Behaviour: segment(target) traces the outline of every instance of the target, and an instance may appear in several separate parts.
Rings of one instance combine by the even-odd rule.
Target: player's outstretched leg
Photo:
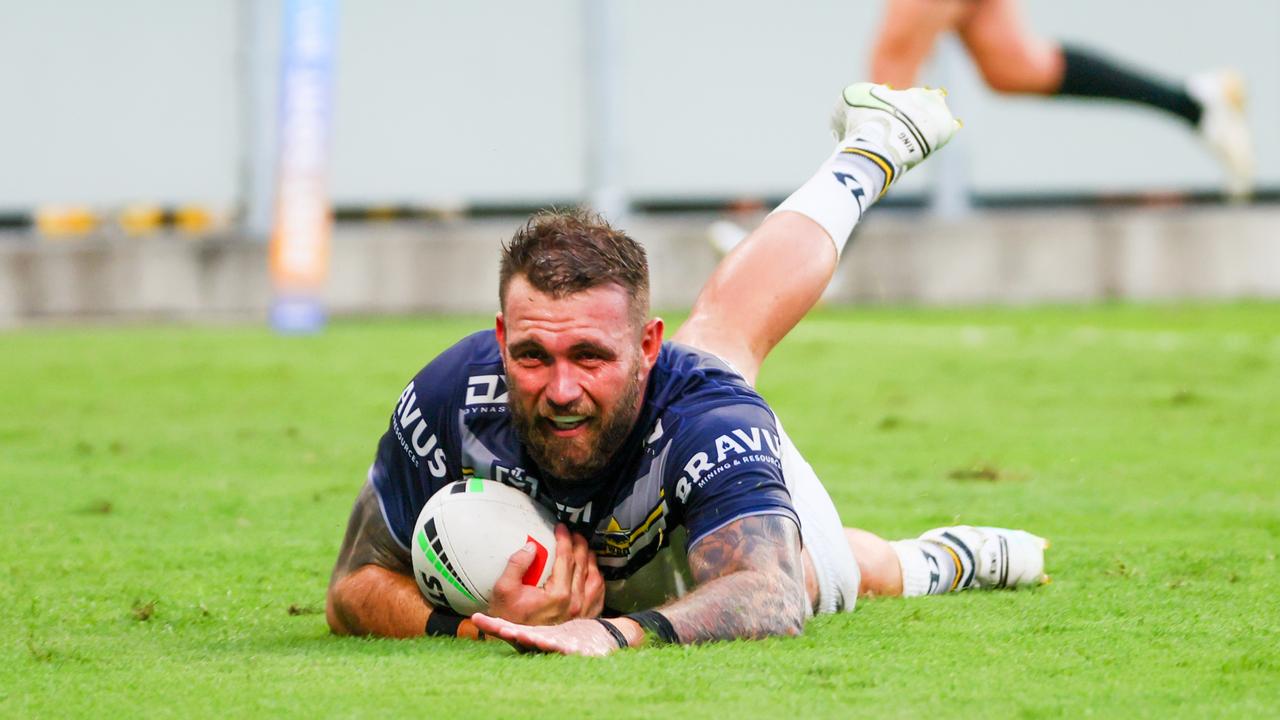
[[[764,358],[817,301],[833,275],[838,257],[862,214],[902,175],[947,143],[960,125],[946,107],[944,91],[929,89],[892,90],[882,85],[858,83],[844,89],[832,122],[838,143],[833,153],[810,180],[798,189],[721,262],[698,296],[689,319],[672,339],[708,351],[731,363],[752,384]]]
[[[902,576],[902,595],[909,596],[943,593],[974,588],[1015,588],[1046,583],[1048,578],[1044,571],[1044,552],[1049,544],[1045,539],[1024,531],[991,527],[955,526],[930,530],[916,539],[898,541],[890,543],[899,560]]]

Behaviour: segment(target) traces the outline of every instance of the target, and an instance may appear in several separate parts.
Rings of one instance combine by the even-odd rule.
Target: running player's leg
[[[1199,133],[1227,170],[1227,191],[1234,196],[1245,196],[1251,191],[1255,169],[1251,137],[1244,113],[1244,87],[1238,75],[1231,72],[1204,73],[1193,77],[1184,84],[1171,83],[1145,71],[1121,65],[1090,50],[1039,37],[1024,23],[1016,0],[978,0],[973,13],[962,20],[956,27],[989,87],[1000,92],[1111,99],[1142,104],[1179,118]]]
[[[1016,0],[978,0],[972,13],[957,24],[957,30],[988,86],[999,92],[1016,93],[1052,94],[1060,89],[1063,82],[1065,63],[1063,51],[1059,44],[1035,34],[1023,20]]]
[[[939,35],[952,29],[972,10],[973,2],[969,0],[887,0],[884,6],[884,14],[875,38],[870,67],[872,81],[902,88],[914,86],[920,69],[928,58]]]
[[[840,143],[818,172],[792,195],[722,261],[699,294],[689,318],[672,339],[720,356],[753,384],[764,357],[816,303],[833,274],[839,254],[860,217],[896,179],[948,141],[959,125],[947,109],[941,92],[919,89],[897,91],[861,82],[845,89],[832,124]]]

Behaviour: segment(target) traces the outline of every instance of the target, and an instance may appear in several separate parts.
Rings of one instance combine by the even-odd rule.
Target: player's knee
[[[796,603],[788,603],[787,611],[778,613],[773,619],[773,626],[764,634],[785,637],[794,637],[802,634],[808,618],[812,614],[808,607],[808,597],[801,599],[797,593]]]
[[[760,339],[748,338],[736,328],[731,327],[715,318],[723,315],[715,311],[708,311],[704,308],[696,308],[694,313],[679,330],[673,340],[713,355],[727,364],[753,386],[764,356],[768,351],[767,343]]]
[[[874,534],[855,528],[845,528],[846,536],[859,566],[860,584],[858,591],[860,596],[893,596],[901,593],[901,571],[897,556],[891,545]]]
[[[873,82],[888,84],[895,87],[908,87],[914,84],[916,73],[931,49],[931,44],[909,34],[895,34],[880,37],[873,50],[870,62],[871,78]]]
[[[1014,94],[1032,92],[1035,86],[1023,71],[1010,68],[1001,63],[992,63],[981,67],[981,71],[985,82],[989,88],[998,93]]]
[[[1047,94],[1056,90],[1061,80],[1061,70],[1052,47],[1038,42],[1002,39],[988,40],[970,41],[971,54],[986,84],[993,90],[1000,93],[1030,93]]]

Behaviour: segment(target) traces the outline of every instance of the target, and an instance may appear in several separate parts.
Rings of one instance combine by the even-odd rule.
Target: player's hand
[[[604,583],[586,539],[569,531],[565,525],[559,523],[556,528],[556,554],[551,574],[543,587],[524,585],[522,579],[534,560],[536,554],[531,544],[512,554],[505,570],[494,586],[489,611],[495,616],[526,625],[548,625],[561,623],[576,618],[597,617],[603,609]]]
[[[598,657],[607,655],[620,649],[617,640],[595,619],[578,619],[560,625],[542,626],[523,625],[480,613],[471,616],[472,622],[488,636],[501,638],[521,652],[539,652]]]

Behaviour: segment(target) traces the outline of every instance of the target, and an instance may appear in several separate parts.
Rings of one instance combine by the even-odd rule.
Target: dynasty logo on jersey
[[[495,374],[469,376],[465,401],[465,405],[469,407],[479,405],[501,404],[505,405],[508,399],[508,394],[503,376]]]

